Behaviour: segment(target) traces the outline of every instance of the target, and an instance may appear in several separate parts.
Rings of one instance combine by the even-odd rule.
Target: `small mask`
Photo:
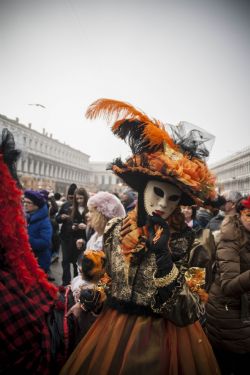
[[[160,216],[164,219],[167,219],[176,208],[181,198],[181,191],[175,186],[171,184],[166,182],[162,182],[154,180],[148,182],[144,191],[144,203],[145,209],[148,215],[151,216],[155,215]]]

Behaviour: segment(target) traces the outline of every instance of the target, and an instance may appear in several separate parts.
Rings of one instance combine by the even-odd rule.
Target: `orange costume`
[[[158,375],[210,375],[219,374],[219,370],[209,342],[199,322],[204,310],[205,293],[202,287],[204,273],[198,267],[190,267],[190,256],[194,238],[193,231],[181,221],[180,205],[203,204],[204,200],[215,197],[214,178],[202,158],[208,155],[200,133],[195,135],[191,147],[187,141],[191,139],[189,134],[178,142],[176,130],[171,137],[159,121],[152,120],[143,113],[126,103],[104,99],[100,99],[87,110],[87,116],[93,118],[100,114],[116,115],[116,120],[112,128],[113,132],[123,139],[128,139],[133,155],[124,163],[118,158],[111,165],[111,169],[131,187],[138,192],[137,208],[129,213],[126,219],[116,218],[111,220],[106,227],[104,237],[104,250],[106,257],[106,271],[112,280],[103,310],[91,328],[73,352],[59,375],[127,375],[144,373]]]

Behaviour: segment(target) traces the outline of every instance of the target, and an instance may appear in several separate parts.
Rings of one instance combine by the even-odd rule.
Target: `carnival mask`
[[[160,216],[164,219],[167,219],[176,208],[181,198],[181,191],[175,186],[171,184],[166,182],[162,182],[154,180],[148,182],[144,191],[144,204],[147,214],[151,216],[155,215]]]
[[[241,213],[241,217],[245,222],[250,223],[250,209],[247,208],[247,209],[242,210]]]

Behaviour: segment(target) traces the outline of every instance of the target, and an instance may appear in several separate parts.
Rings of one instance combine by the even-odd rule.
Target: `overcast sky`
[[[32,123],[32,128],[41,132],[43,128],[55,138],[90,155],[92,161],[109,161],[118,156],[127,157],[131,152],[123,141],[115,137],[104,120],[86,120],[84,114],[88,106],[97,98],[110,98],[126,101],[141,109],[149,115],[162,121],[177,125],[179,121],[187,121],[205,129],[217,137],[208,162],[216,162],[250,145],[249,131],[250,83],[249,67],[250,59],[250,2],[246,0],[101,0],[0,0],[0,83],[0,113],[14,119],[18,117],[23,124]],[[28,105],[34,103],[43,104],[46,108]]]

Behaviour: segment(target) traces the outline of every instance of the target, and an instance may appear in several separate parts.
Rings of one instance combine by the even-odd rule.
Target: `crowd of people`
[[[87,117],[94,118],[101,114],[116,117],[112,129],[113,133],[130,144],[132,155],[124,162],[118,158],[109,166],[115,174],[123,180],[125,188],[121,193],[102,191],[91,193],[72,182],[65,197],[62,193],[44,189],[31,190],[22,188],[15,172],[16,151],[12,134],[4,128],[0,147],[1,201],[0,226],[1,230],[0,279],[0,375],[23,369],[26,374],[52,374],[69,375],[80,374],[123,375],[143,371],[149,374],[212,374],[239,375],[248,374],[250,356],[250,195],[243,196],[237,191],[216,192],[216,180],[206,164],[207,149],[200,131],[183,133],[174,132],[172,136],[161,126],[159,121],[153,120],[127,103],[103,99],[88,107]],[[61,260],[62,278],[60,285],[56,285],[50,266],[53,262]]]

